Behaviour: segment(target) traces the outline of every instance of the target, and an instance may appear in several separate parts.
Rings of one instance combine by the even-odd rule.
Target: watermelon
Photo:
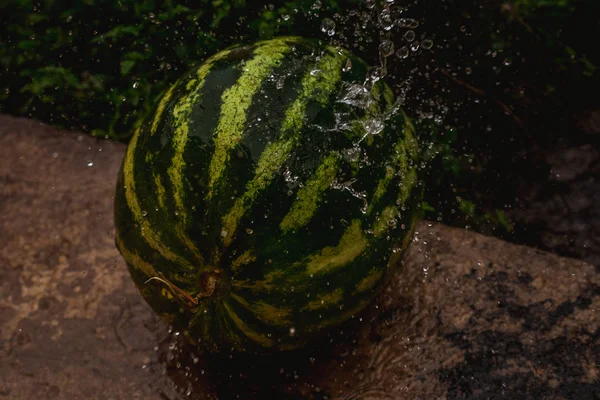
[[[167,90],[151,114],[138,126],[126,152],[116,187],[115,206],[116,243],[142,296],[158,314],[197,344],[210,351],[262,351],[295,349],[357,314],[373,299],[389,270],[409,243],[419,212],[421,191],[417,176],[417,144],[413,126],[395,101],[392,90],[364,61],[342,48],[298,37],[283,37],[220,51],[189,72]]]

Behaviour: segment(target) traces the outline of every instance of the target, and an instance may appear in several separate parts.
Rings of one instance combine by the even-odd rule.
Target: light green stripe
[[[183,156],[189,137],[189,130],[190,116],[193,109],[197,104],[199,99],[202,95],[202,89],[205,83],[206,78],[210,72],[215,63],[223,59],[229,55],[231,51],[227,50],[216,54],[199,67],[196,73],[196,78],[191,80],[187,85],[190,95],[183,97],[173,109],[174,123],[176,127],[173,137],[173,147],[174,153],[172,157],[172,165],[169,167],[168,172],[173,188],[173,195],[178,213],[184,224],[188,222],[188,216],[185,209],[183,198],[184,189],[183,180],[183,170],[186,164]]]
[[[353,294],[356,295],[371,289],[373,289],[380,280],[383,274],[384,270],[380,268],[374,268],[369,271],[368,275],[364,278],[357,284]]]
[[[403,131],[404,138],[407,150],[410,156],[416,161],[418,157],[418,143],[416,139],[416,132],[414,126],[408,117],[404,114],[404,123],[405,123]]]
[[[284,271],[280,270],[276,270],[271,272],[266,275],[264,280],[232,280],[232,287],[235,289],[246,289],[250,290],[255,293],[264,292],[269,292],[274,291],[281,290],[285,291],[287,287],[279,285],[276,283],[283,279],[286,275]]]
[[[215,63],[229,56],[231,50],[227,50],[216,54],[208,59],[200,66],[196,72],[196,77],[187,83],[186,88],[190,94],[180,99],[173,109],[174,123],[175,129],[172,141],[174,153],[172,157],[172,163],[167,171],[172,187],[172,191],[178,218],[178,222],[176,230],[178,237],[189,250],[193,252],[199,262],[202,263],[203,258],[195,243],[190,239],[185,230],[185,229],[191,221],[184,204],[184,175],[183,171],[185,167],[184,153],[189,137],[189,131],[190,115],[202,96],[202,90],[206,79]]]
[[[402,183],[401,181],[400,191],[398,199],[400,204],[405,205],[411,194],[413,189],[417,182],[417,177],[415,169],[411,169],[403,178]]]
[[[405,140],[404,138],[403,156],[400,161],[402,177],[399,198],[400,204],[405,205],[417,182],[417,177],[416,166],[418,154],[418,144],[415,135],[414,125],[405,117],[406,124],[403,131]]]
[[[394,159],[391,165],[386,166],[386,171],[385,176],[381,179],[379,181],[375,191],[373,197],[369,203],[369,207],[366,214],[371,214],[377,203],[384,195],[386,192],[392,179],[396,172],[395,168],[392,165],[396,164],[397,159]]]
[[[384,233],[388,231],[391,227],[390,225],[390,221],[395,220],[397,216],[398,212],[397,208],[393,206],[389,206],[384,209],[376,222],[374,227],[373,232],[376,237],[380,237]]]
[[[308,181],[304,187],[299,190],[297,199],[293,204],[289,213],[285,216],[280,225],[281,229],[285,232],[293,229],[297,229],[307,224],[312,218],[317,209],[321,198],[321,194],[328,188],[335,178],[337,173],[339,156],[335,153],[325,158],[312,177]]]
[[[310,302],[304,307],[305,310],[309,310],[313,311],[317,310],[324,309],[336,306],[342,301],[344,296],[344,292],[342,288],[338,288],[333,291],[319,296],[317,299]]]
[[[234,324],[246,337],[263,346],[264,347],[271,347],[274,345],[274,341],[266,336],[257,332],[250,327],[243,321],[239,317],[231,308],[227,302],[223,302],[223,306],[228,315],[230,319]]]
[[[128,249],[124,244],[120,236],[116,236],[116,244],[121,254],[125,260],[128,264],[144,273],[148,277],[157,277],[158,273],[151,264],[145,261],[135,252]]]
[[[153,135],[156,133],[159,124],[162,119],[162,116],[167,105],[171,99],[174,91],[175,85],[172,85],[167,91],[161,99],[159,103],[151,126],[151,130],[150,134]]]
[[[240,220],[245,213],[252,205],[258,193],[268,185],[286,160],[300,137],[300,133],[304,125],[304,118],[307,105],[311,102],[318,102],[325,106],[329,101],[331,95],[338,85],[341,78],[342,63],[345,59],[344,55],[337,54],[335,50],[331,49],[319,61],[313,70],[306,73],[302,80],[302,88],[298,97],[286,112],[282,127],[282,139],[274,143],[267,145],[258,162],[254,178],[247,184],[245,193],[236,200],[233,207],[223,220],[223,230],[226,234],[223,239],[224,245],[229,246],[233,240]]]
[[[317,330],[322,329],[333,326],[338,325],[348,320],[367,306],[371,299],[369,298],[364,298],[358,302],[355,306],[342,313],[338,314],[334,318],[325,319],[321,322],[315,325],[313,329]]]
[[[330,272],[336,268],[344,266],[353,261],[363,253],[367,247],[368,242],[363,233],[361,227],[359,220],[353,220],[349,228],[343,235],[338,245],[334,247],[326,247],[317,254],[310,256],[306,265],[307,273],[312,274]]]
[[[144,217],[135,191],[134,168],[134,157],[138,140],[140,135],[140,128],[138,128],[132,138],[127,149],[123,167],[125,191],[126,202],[135,220],[139,225],[141,234],[150,247],[161,254],[164,258],[178,263],[182,266],[190,266],[187,262],[173,252],[163,244],[158,234],[153,229],[147,218]]]
[[[262,321],[266,323],[278,326],[289,326],[291,323],[288,317],[292,312],[292,308],[280,308],[260,301],[251,303],[246,300],[242,297],[232,292],[231,298],[248,310],[255,316]]]
[[[231,277],[233,278],[239,273],[243,266],[247,265],[255,261],[256,261],[256,257],[251,250],[248,250],[231,262],[230,266],[231,270]]]
[[[402,137],[397,143],[394,148],[394,152],[390,163],[386,168],[386,175],[379,181],[375,191],[373,197],[369,203],[369,207],[367,214],[371,213],[380,199],[384,196],[398,170],[404,179],[400,190],[405,192],[400,199],[403,204],[407,197],[406,190],[410,191],[414,182],[411,180],[416,180],[416,175],[410,169],[409,161],[408,157],[411,157],[415,163],[418,151],[417,143],[414,134],[414,128],[406,116],[403,119],[405,124]],[[404,185],[406,181],[409,185]]]
[[[166,191],[162,183],[159,175],[155,173],[154,172],[153,176],[156,189],[158,202],[161,209],[165,208],[166,195]]]
[[[225,90],[222,96],[222,103],[220,112],[219,123],[214,134],[214,141],[215,149],[209,167],[209,190],[206,197],[210,198],[214,195],[215,186],[227,166],[230,151],[239,143],[243,136],[247,117],[247,112],[256,94],[265,80],[287,55],[291,50],[290,42],[283,40],[274,40],[258,46],[253,54],[253,58],[244,65],[244,71],[238,80],[236,84]]]

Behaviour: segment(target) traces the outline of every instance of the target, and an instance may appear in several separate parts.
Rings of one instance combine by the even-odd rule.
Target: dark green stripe
[[[302,79],[302,91],[296,100],[288,109],[282,125],[282,138],[276,142],[267,145],[258,162],[255,172],[255,176],[246,186],[246,191],[237,199],[232,208],[223,219],[223,242],[226,247],[230,245],[235,237],[240,220],[253,204],[257,196],[271,181],[275,174],[282,166],[299,139],[304,125],[306,108],[310,102],[317,102],[326,107],[334,90],[340,85],[342,63],[346,58],[337,54],[334,49],[329,49],[311,70]]]
[[[247,111],[263,82],[281,62],[291,50],[291,43],[289,39],[280,39],[266,42],[256,47],[253,54],[253,58],[244,64],[244,72],[235,84],[223,92],[219,123],[214,134],[214,142],[215,148],[209,168],[209,191],[207,195],[210,199],[214,193],[214,187],[220,178],[228,164],[229,153],[242,139],[246,125]]]

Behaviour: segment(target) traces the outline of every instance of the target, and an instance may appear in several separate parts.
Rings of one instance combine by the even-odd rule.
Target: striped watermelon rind
[[[391,89],[382,80],[364,83],[370,69],[366,63],[345,49],[297,37],[285,37],[227,49],[214,55],[176,82],[163,96],[153,113],[140,125],[130,143],[118,178],[115,202],[116,243],[141,294],[158,314],[208,350],[260,351],[297,348],[326,329],[337,326],[361,310],[373,299],[390,267],[395,264],[410,240],[419,212],[421,192],[417,178],[417,144],[412,123],[395,103]]]

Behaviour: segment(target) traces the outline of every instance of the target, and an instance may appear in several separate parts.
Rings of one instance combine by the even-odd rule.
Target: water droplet
[[[385,126],[385,124],[383,120],[379,118],[370,118],[363,123],[366,132],[371,135],[376,135],[382,132]]]
[[[289,332],[290,336],[294,336],[296,331],[294,327],[291,327],[289,330]]]
[[[135,81],[137,82],[134,82],[132,86],[134,89],[139,87],[139,82]]]
[[[142,212],[142,216],[145,217],[148,215],[148,212],[144,210]]]
[[[385,76],[385,69],[380,67],[376,68],[374,68],[370,70],[369,74],[369,78],[372,83],[376,82]]]
[[[395,24],[395,20],[394,20],[390,11],[387,7],[381,12],[380,17],[380,23],[383,29],[387,31],[391,30],[394,26]]]
[[[278,78],[275,85],[278,90],[280,90],[284,88],[285,84],[285,76],[282,76]]]
[[[504,59],[503,64],[506,66],[510,66],[512,61],[511,60],[511,59],[507,57],[507,58]]]
[[[409,55],[409,49],[407,46],[403,46],[396,52],[396,56],[399,58],[404,59],[408,57]]]
[[[420,45],[419,41],[415,41],[410,44],[410,49],[413,51],[417,51],[419,49]]]
[[[250,235],[253,233],[253,230],[249,228],[247,228],[246,231],[247,234]]]
[[[288,21],[290,18],[290,16],[286,14],[284,14],[280,17],[285,21]]]
[[[408,28],[413,29],[417,28],[419,24],[418,21],[412,18],[400,18],[397,23],[398,26],[402,28]]]
[[[390,40],[383,40],[379,46],[379,52],[381,56],[386,57],[391,56],[394,52],[394,43]]]
[[[226,237],[228,235],[228,231],[224,229],[222,229],[220,233],[221,235],[221,237]]]
[[[404,37],[405,40],[410,43],[411,42],[415,39],[416,35],[414,31],[413,30],[409,30],[405,32]]]
[[[465,73],[468,75],[470,75],[472,72],[472,68],[468,66],[464,68]]]
[[[321,27],[321,31],[325,33],[329,36],[333,36],[335,33],[335,29],[336,25],[334,21],[333,20],[329,18],[325,18],[322,22]]]
[[[421,47],[424,49],[428,50],[432,48],[433,46],[433,41],[429,39],[426,39],[421,42]]]
[[[314,10],[319,10],[321,8],[322,4],[323,3],[319,0],[317,0],[313,3],[312,8]]]
[[[92,161],[88,161],[87,164],[88,167],[92,167],[94,165]]]
[[[347,59],[347,60],[343,67],[343,72],[347,72],[351,70],[352,66],[352,64],[351,59]]]

